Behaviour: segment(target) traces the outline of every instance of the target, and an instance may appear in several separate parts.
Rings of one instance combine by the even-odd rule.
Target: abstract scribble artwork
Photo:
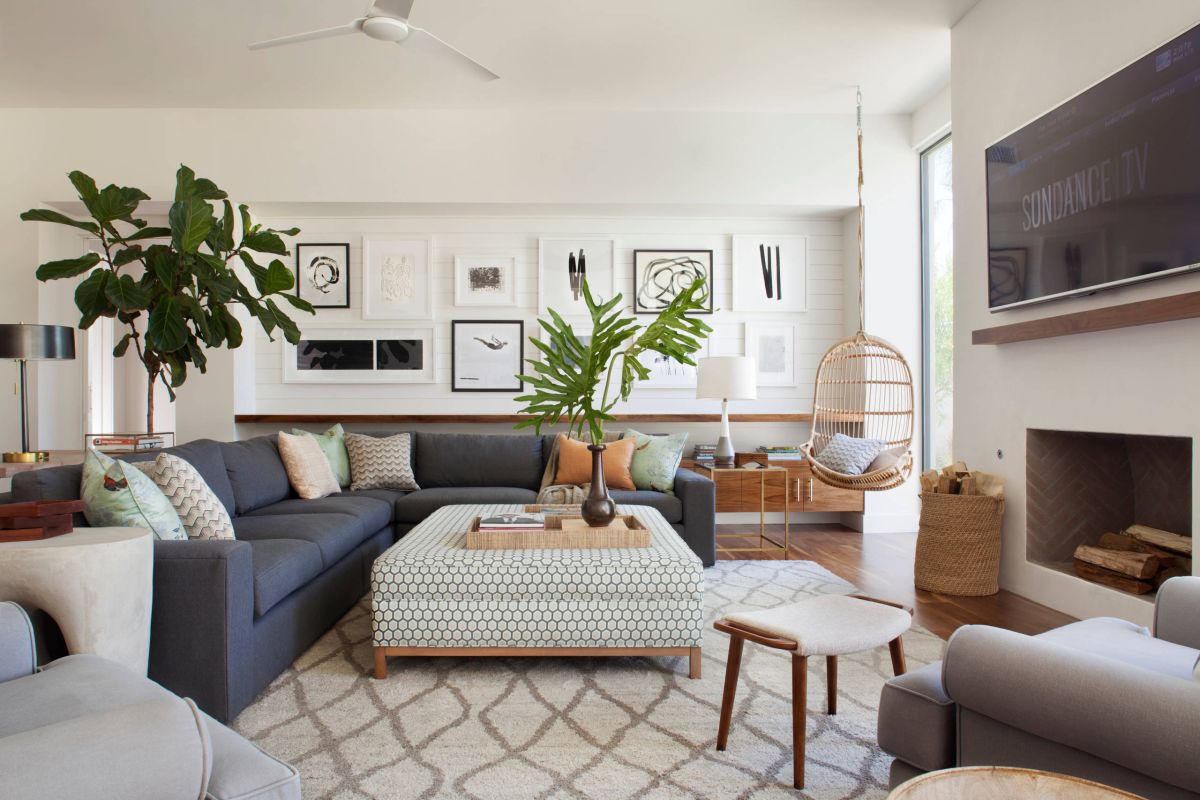
[[[807,311],[807,277],[808,243],[807,237],[798,235],[776,235],[748,236],[738,235],[733,237],[733,310],[741,312],[769,312],[792,313]]]
[[[429,319],[432,315],[431,239],[416,237],[373,236],[363,238],[363,293],[362,306],[364,319]]]
[[[524,324],[521,320],[489,321],[472,321],[451,321],[452,357],[452,390],[475,392],[514,392],[522,390],[522,383],[515,377],[521,370],[523,356]]]
[[[467,274],[468,287],[471,291],[477,293],[498,293],[504,290],[504,272],[498,267],[492,266],[470,267]]]
[[[305,337],[295,346],[283,341],[283,382],[288,383],[329,383],[352,384],[387,383],[432,383],[435,379],[433,355],[434,329],[430,328],[316,328],[305,331]]]
[[[512,256],[456,256],[455,261],[455,304],[459,306],[517,306],[516,281],[516,258]]]
[[[390,302],[408,302],[415,296],[416,286],[415,269],[410,255],[406,254],[390,255],[384,258],[380,279],[380,285],[381,295],[384,300]]]
[[[796,328],[795,323],[747,322],[745,326],[745,355],[755,358],[757,366],[757,383],[761,386],[796,386],[795,374]]]
[[[298,297],[309,302],[316,308],[349,308],[350,294],[349,244],[341,243],[334,244],[300,243],[296,245],[296,292]]]
[[[666,308],[677,295],[699,281],[705,282],[706,313],[713,313],[712,291],[713,269],[713,254],[711,250],[686,251],[650,250],[635,250],[633,254],[634,266],[634,313],[655,314]]]

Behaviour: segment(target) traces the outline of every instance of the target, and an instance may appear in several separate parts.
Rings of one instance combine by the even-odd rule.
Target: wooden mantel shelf
[[[489,414],[417,414],[413,415],[361,414],[240,414],[235,416],[235,423],[292,424],[345,422],[350,423],[405,424],[427,423],[464,424],[516,423],[527,418],[521,415]],[[627,423],[660,422],[689,423],[694,422],[720,422],[720,414],[660,414],[632,414],[616,415],[617,422]],[[772,414],[730,414],[731,421],[738,423],[806,423],[812,420],[812,413]]]
[[[1082,333],[1100,331],[1200,317],[1200,292],[1191,292],[1172,296],[1158,298],[978,330],[972,331],[972,343],[994,345],[1035,340]]]

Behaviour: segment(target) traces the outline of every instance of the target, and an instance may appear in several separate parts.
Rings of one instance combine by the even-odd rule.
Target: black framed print
[[[350,247],[348,243],[297,243],[296,248],[296,297],[311,303],[315,309],[348,309],[350,305]]]
[[[518,392],[523,390],[523,382],[516,377],[523,370],[524,322],[520,320],[459,320],[451,322],[451,389],[455,392]]]
[[[676,296],[698,281],[705,281],[705,310],[697,313],[713,314],[713,250],[684,250],[633,250],[634,289],[634,311],[638,314],[657,314],[667,307]]]

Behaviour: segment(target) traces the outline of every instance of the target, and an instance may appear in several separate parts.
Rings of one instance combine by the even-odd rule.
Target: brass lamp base
[[[50,455],[49,451],[34,451],[30,452],[5,452],[2,456],[4,463],[36,463],[49,461]]]

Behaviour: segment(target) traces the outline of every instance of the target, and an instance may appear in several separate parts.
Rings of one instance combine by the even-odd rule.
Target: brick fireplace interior
[[[1027,433],[1027,560],[1076,575],[1073,556],[1079,545],[1096,545],[1104,533],[1119,533],[1136,524],[1188,537],[1192,537],[1192,438],[1029,429]],[[1178,558],[1170,566],[1191,572],[1191,559]],[[1165,569],[1169,557],[1161,553]],[[1141,581],[1153,584],[1153,577]]]

